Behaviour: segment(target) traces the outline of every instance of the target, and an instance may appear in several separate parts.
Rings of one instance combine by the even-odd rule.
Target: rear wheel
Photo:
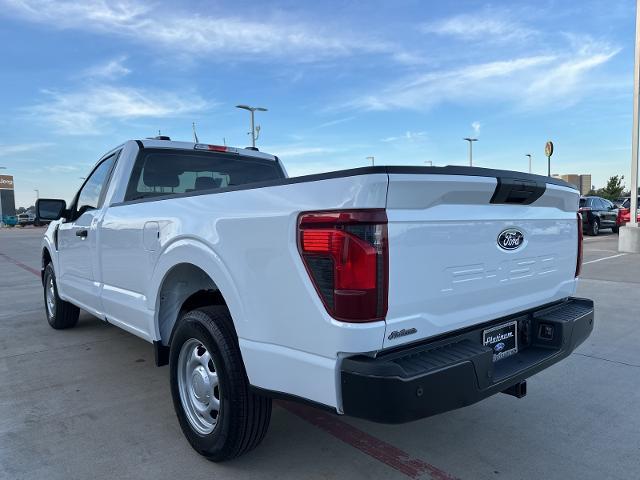
[[[251,392],[241,356],[236,336],[228,309],[223,306],[211,306],[189,312],[181,318],[171,341],[170,360],[170,381],[174,407],[184,435],[195,450],[212,461],[228,460],[243,454],[257,446],[265,436],[270,420],[272,403],[271,399]]]
[[[612,232],[615,233],[619,233],[619,226],[616,226],[612,227]]]
[[[53,267],[50,262],[45,268],[44,279],[44,298],[47,320],[50,326],[55,329],[65,329],[74,327],[77,323],[79,316],[79,308],[72,304],[61,299],[58,294],[56,279]]]
[[[597,236],[599,233],[600,228],[599,221],[598,219],[594,219],[590,225],[589,230],[589,234],[593,236]]]

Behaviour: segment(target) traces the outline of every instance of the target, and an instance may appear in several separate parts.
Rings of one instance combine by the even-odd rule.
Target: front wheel
[[[45,310],[48,322],[51,327],[55,329],[66,329],[74,327],[77,323],[79,316],[79,308],[72,304],[61,299],[58,294],[56,279],[53,267],[50,262],[45,268],[44,279],[44,294]]]
[[[589,228],[589,234],[593,236],[597,236],[599,233],[599,227],[600,229],[599,221],[596,219],[594,219],[591,224]]]
[[[192,447],[200,454],[213,461],[223,461],[239,456],[256,447],[264,438],[270,421],[272,404],[271,399],[251,392],[241,356],[231,317],[227,308],[223,306],[211,306],[189,312],[181,318],[171,341],[170,358],[170,381],[174,407],[182,430]]]
[[[618,232],[619,234],[619,226],[615,226],[613,227],[612,228],[612,232],[617,234]]]

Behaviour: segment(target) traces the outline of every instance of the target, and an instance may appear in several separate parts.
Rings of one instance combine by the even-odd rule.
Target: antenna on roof
[[[158,129],[158,136],[162,136],[161,131],[162,130]]]
[[[226,146],[226,137],[223,137],[223,145]]]
[[[195,122],[192,122],[193,134],[194,139],[194,143],[200,143],[197,135],[196,130]]]

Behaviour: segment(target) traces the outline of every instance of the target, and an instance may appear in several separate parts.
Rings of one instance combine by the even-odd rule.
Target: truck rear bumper
[[[341,368],[342,400],[344,414],[383,423],[402,423],[430,416],[472,404],[499,392],[504,391],[566,357],[589,336],[593,328],[594,316],[593,301],[586,299],[570,298],[560,303],[501,319],[424,343],[386,352],[374,358],[362,355],[344,359]],[[519,349],[516,354],[493,362],[493,348],[483,345],[483,331],[494,326],[517,320]]]

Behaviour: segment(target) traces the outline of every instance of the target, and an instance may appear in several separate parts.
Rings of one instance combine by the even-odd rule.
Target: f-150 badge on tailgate
[[[520,247],[524,242],[524,234],[519,230],[514,228],[510,228],[505,230],[500,233],[498,237],[497,242],[500,247],[505,250],[514,250]]]

